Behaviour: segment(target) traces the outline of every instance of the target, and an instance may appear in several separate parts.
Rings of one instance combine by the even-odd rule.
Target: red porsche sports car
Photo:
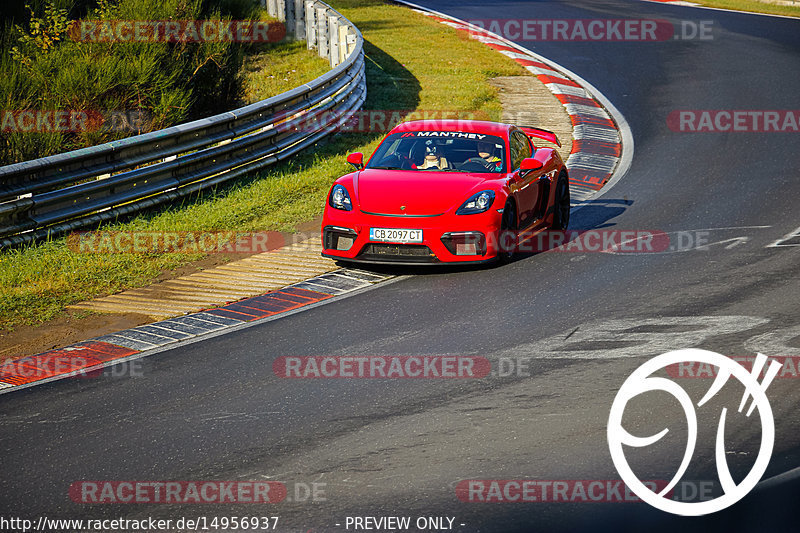
[[[435,120],[406,122],[398,125],[385,137],[365,165],[361,153],[348,154],[347,160],[356,170],[337,179],[329,191],[322,224],[323,256],[349,262],[409,264],[432,263],[475,263],[499,259],[507,262],[518,249],[520,243],[545,229],[565,230],[569,222],[570,198],[567,169],[558,152],[551,148],[535,147],[530,138],[546,139],[560,146],[555,134],[546,130],[484,121]]]

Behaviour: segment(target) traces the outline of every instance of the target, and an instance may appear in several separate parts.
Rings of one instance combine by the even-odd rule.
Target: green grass
[[[751,0],[692,0],[705,6],[761,13],[800,17],[800,2],[795,2],[796,5],[783,5]]]
[[[245,59],[242,71],[243,81],[243,101],[249,103],[265,99],[297,87],[322,75],[330,69],[328,60],[319,57],[315,52],[307,49],[305,41],[299,41],[268,48],[262,52],[248,55]]]
[[[499,116],[501,107],[495,91],[486,80],[501,75],[522,75],[526,72],[513,61],[456,31],[402,7],[386,5],[376,0],[338,0],[332,4],[361,29],[365,38],[368,98],[363,109],[407,109],[464,111]],[[304,152],[290,161],[211,193],[155,212],[145,213],[124,223],[105,226],[106,230],[147,231],[273,230],[290,231],[299,223],[310,220],[321,213],[325,197],[332,181],[349,170],[344,157],[350,151],[372,152],[383,134],[377,133],[341,133]],[[174,254],[80,254],[69,250],[62,238],[0,253],[0,327],[8,329],[24,324],[38,323],[56,317],[67,304],[149,283],[161,273],[200,257]],[[255,73],[251,73],[253,95],[264,89]],[[288,64],[276,72],[289,72]]]

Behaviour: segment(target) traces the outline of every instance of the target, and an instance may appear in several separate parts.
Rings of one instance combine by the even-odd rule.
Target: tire
[[[514,232],[515,238],[516,241],[516,208],[515,204],[512,200],[508,200],[505,205],[501,222],[501,228],[499,234],[499,240],[498,245],[502,247],[504,232],[509,231]],[[513,247],[509,250],[504,250],[501,248],[498,252],[498,259],[501,264],[507,264],[511,262],[515,255],[515,247]]]
[[[556,192],[554,206],[554,214],[553,223],[550,229],[562,231],[567,229],[569,224],[571,207],[570,204],[570,195],[568,179],[566,173],[562,172],[559,177],[556,188]]]

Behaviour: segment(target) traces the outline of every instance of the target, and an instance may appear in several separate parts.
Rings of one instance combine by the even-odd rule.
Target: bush
[[[256,19],[261,12],[253,0],[100,0],[95,3],[48,0],[28,6],[27,23],[13,24],[7,20],[0,45],[0,111],[40,110],[88,111],[90,117],[105,116],[110,112],[125,112],[114,116],[135,117],[122,132],[107,122],[101,127],[78,131],[23,132],[6,129],[0,139],[0,164],[8,164],[109,141],[137,133],[163,128],[188,120],[221,112],[236,106],[241,90],[239,71],[244,57],[243,46],[232,42],[174,43],[128,43],[80,42],[69,37],[70,14],[85,12],[84,20],[135,20]]]

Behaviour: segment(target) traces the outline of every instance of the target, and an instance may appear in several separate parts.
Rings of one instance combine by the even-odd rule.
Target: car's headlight
[[[485,190],[477,193],[470,197],[456,212],[457,215],[475,214],[484,212],[490,208],[495,198],[495,192],[491,190]]]
[[[332,190],[329,199],[329,205],[334,208],[347,211],[352,210],[352,203],[349,195],[345,187],[337,183]]]

